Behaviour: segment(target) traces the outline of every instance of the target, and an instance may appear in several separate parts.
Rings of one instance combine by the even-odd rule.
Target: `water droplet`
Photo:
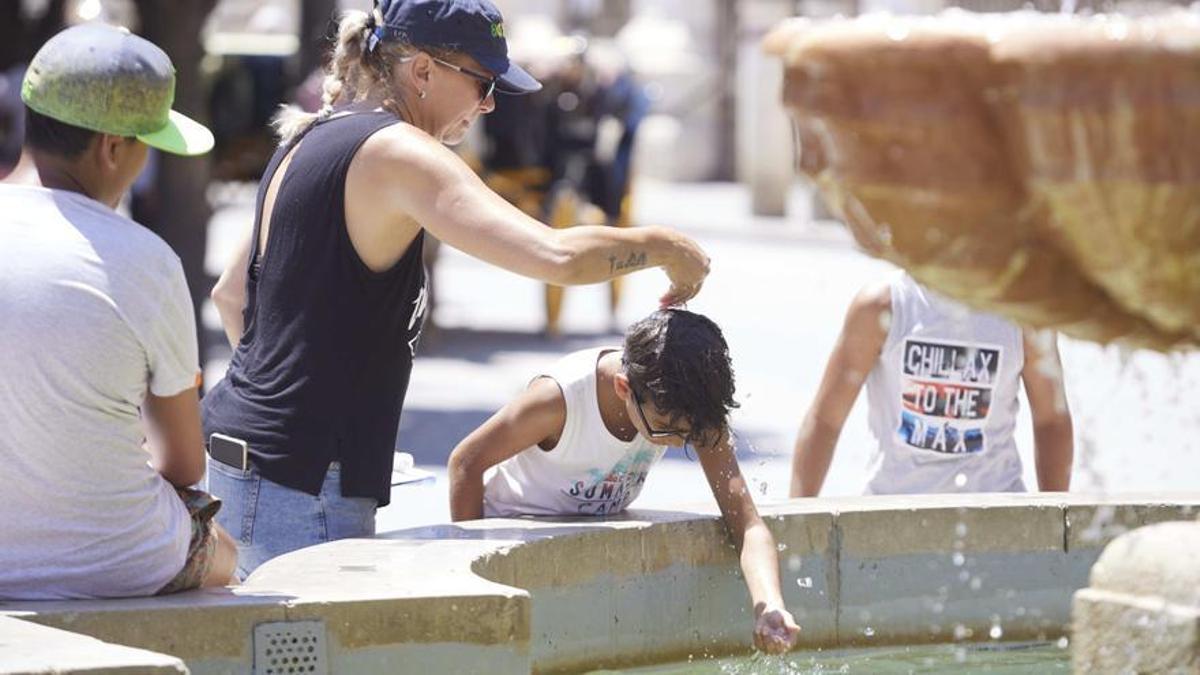
[[[776,545],[779,552],[783,552],[787,550],[788,546],[784,543],[780,543]]]
[[[965,563],[965,554],[956,551],[952,557],[952,561],[955,567],[962,567]]]
[[[877,224],[877,235],[881,243],[885,246],[890,246],[893,240],[893,234],[890,226],[885,223]]]
[[[994,640],[999,640],[1003,635],[1003,631],[1002,627],[998,624],[993,624],[989,631],[989,637]]]
[[[799,572],[802,566],[802,562],[800,556],[795,554],[793,554],[788,557],[787,562],[788,570],[794,573]]]
[[[955,531],[955,535],[960,538],[965,537],[968,531],[968,527],[964,522],[960,522],[956,524]]]
[[[960,472],[955,477],[954,481],[956,486],[960,488],[965,487],[967,483],[967,477],[965,474]]]
[[[962,624],[956,624],[953,633],[955,640],[962,640],[968,638],[972,633],[972,631]]]
[[[101,0],[85,0],[78,5],[77,12],[79,18],[85,21],[90,21],[98,18],[103,11]]]
[[[1070,642],[1068,637],[1064,636],[1059,639],[1056,643],[1056,646],[1060,649],[1068,649]]]
[[[869,638],[875,636],[875,631],[872,627],[868,626],[863,630],[863,635]]]
[[[811,577],[802,577],[797,579],[797,585],[801,588],[811,588],[813,584]]]
[[[981,586],[982,586],[982,582],[980,577],[976,576],[977,577],[972,578],[969,584],[971,589],[976,591],[980,590]]]

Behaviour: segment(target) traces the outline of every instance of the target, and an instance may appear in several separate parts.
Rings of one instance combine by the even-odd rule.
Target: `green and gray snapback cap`
[[[93,22],[69,28],[49,39],[35,55],[27,70],[21,91],[22,99],[28,107],[40,114],[67,124],[107,134],[135,137],[150,146],[178,155],[197,155],[209,152],[214,142],[212,134],[206,127],[171,109],[175,92],[175,73],[169,57],[157,46],[125,29]]]

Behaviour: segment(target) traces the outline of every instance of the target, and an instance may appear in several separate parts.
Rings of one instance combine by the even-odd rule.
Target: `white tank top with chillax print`
[[[557,383],[565,399],[566,413],[562,434],[554,448],[548,451],[534,445],[490,469],[485,475],[484,510],[485,517],[512,517],[522,515],[606,515],[624,510],[640,493],[649,470],[664,454],[666,448],[649,443],[639,433],[629,443],[618,439],[607,429],[600,415],[597,387],[597,364],[601,356],[618,348],[585,349],[568,355],[537,377],[549,377]]]
[[[870,426],[879,443],[866,489],[867,494],[1024,491],[1022,467],[1014,438],[1020,376],[1024,363],[1022,332],[1019,327],[995,315],[975,311],[930,291],[901,271],[891,282],[891,323],[880,358],[867,379]]]

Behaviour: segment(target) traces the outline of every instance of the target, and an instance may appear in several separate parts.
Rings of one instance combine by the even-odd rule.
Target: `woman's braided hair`
[[[371,37],[380,18],[377,10],[371,14],[354,9],[343,14],[338,25],[338,33],[332,55],[325,69],[321,109],[316,113],[307,112],[294,105],[283,105],[271,122],[284,146],[295,139],[314,123],[330,115],[335,104],[358,102],[379,91],[385,92],[383,107],[400,116],[399,97],[392,80],[391,69],[394,64],[423,51],[444,60],[454,52],[443,48],[413,45],[401,39],[380,40],[371,48]]]

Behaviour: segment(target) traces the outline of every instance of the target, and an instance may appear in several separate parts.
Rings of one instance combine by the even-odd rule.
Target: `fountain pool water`
[[[614,671],[592,671],[591,675],[620,672],[629,675],[830,675],[840,673],[871,673],[875,675],[906,675],[920,673],[931,675],[981,671],[996,675],[1037,675],[1071,672],[1070,656],[1065,644],[1051,643],[1002,643],[869,648],[849,650],[824,650],[816,652],[799,652],[780,657],[771,657],[759,655],[712,660],[690,661]]]

